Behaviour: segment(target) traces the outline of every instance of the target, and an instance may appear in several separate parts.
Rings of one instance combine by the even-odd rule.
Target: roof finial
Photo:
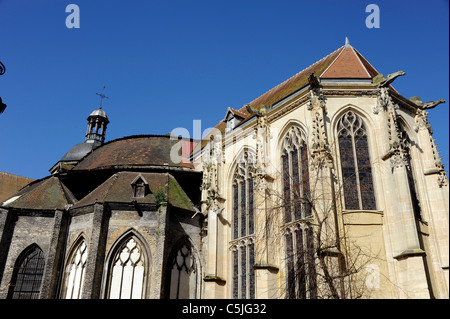
[[[102,91],[102,93],[95,93],[100,96],[101,100],[100,104],[99,109],[102,109],[102,103],[104,98],[105,98],[109,99],[110,98],[105,95],[104,94],[104,90],[106,86],[104,84]]]
[[[350,46],[350,43],[348,37],[346,37],[345,40],[345,46]]]

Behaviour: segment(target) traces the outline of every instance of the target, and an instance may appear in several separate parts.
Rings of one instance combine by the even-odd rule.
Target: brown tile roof
[[[186,159],[182,160],[181,163],[173,163],[170,157],[172,148],[179,140],[171,140],[169,135],[160,136],[154,135],[140,135],[138,136],[131,136],[111,141],[99,147],[85,157],[73,170],[87,170],[115,168],[129,166],[163,166],[193,168],[192,164]],[[186,147],[192,148],[192,140],[184,140],[182,144]]]
[[[350,46],[342,46],[325,57],[299,72],[287,80],[276,86],[251,102],[250,105],[253,109],[259,110],[262,105],[272,106],[290,95],[301,89],[309,84],[308,79],[310,73],[313,72],[320,77],[325,72],[327,78],[340,78],[344,77],[367,78],[374,78],[378,73],[362,55],[357,50]],[[248,113],[245,106],[236,111],[246,116],[241,124],[245,123],[254,116]],[[223,120],[214,127],[224,133],[227,124]],[[202,140],[201,147],[205,146],[209,140],[209,136]]]
[[[344,48],[336,59],[320,77],[325,79],[334,78],[359,78],[370,79],[372,78],[359,58],[354,50],[351,46],[345,46]]]
[[[309,84],[308,77],[310,72],[314,72],[318,76],[334,61],[341,51],[342,51],[343,47],[341,47],[336,50],[325,57],[299,72],[295,75],[275,87],[251,102],[250,101],[250,106],[255,109],[259,109],[263,104],[270,106],[278,102],[297,91]],[[245,107],[243,107],[238,111],[244,112],[248,114]]]
[[[14,197],[18,197],[14,200],[9,202],[13,197],[2,203],[3,206],[9,208],[41,210],[53,210],[57,209],[64,210],[67,204],[73,204],[76,200],[72,193],[69,190],[57,177],[51,176],[31,183],[18,192]]]
[[[245,113],[230,107],[229,107],[226,113],[226,115],[224,119],[226,119],[227,116],[230,111],[233,114],[239,116],[237,117],[246,118],[248,115],[248,113]]]
[[[118,172],[112,176],[86,196],[76,203],[71,209],[74,209],[99,203],[131,203],[135,201],[142,204],[156,204],[155,193],[160,192],[164,194],[169,205],[189,211],[194,211],[192,202],[186,194],[173,176],[167,173],[153,173],[131,172]],[[135,198],[133,190],[132,183],[140,175],[148,184],[149,192],[144,198]]]
[[[34,180],[29,178],[16,175],[4,172],[0,172],[0,203],[5,200],[9,198],[15,194],[21,189],[27,185]]]

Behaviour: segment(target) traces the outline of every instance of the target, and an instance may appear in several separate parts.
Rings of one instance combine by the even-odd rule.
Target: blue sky
[[[84,141],[88,115],[99,106],[100,99],[96,94],[106,85],[105,94],[111,98],[102,104],[110,120],[106,140],[139,134],[166,134],[178,126],[192,130],[193,120],[201,120],[203,129],[213,126],[224,117],[227,107],[239,108],[344,44],[345,37],[384,75],[404,69],[406,75],[396,80],[394,86],[404,97],[419,96],[425,101],[449,98],[449,0],[419,1],[344,1],[186,0],[182,1],[46,0],[0,0],[0,60],[6,65],[6,73],[0,77],[0,95],[8,106],[0,118],[0,170],[37,179],[49,175],[48,170],[74,145]],[[447,170],[449,154],[449,102],[430,111],[429,118]],[[80,7],[80,29],[67,29],[65,7],[72,2]],[[366,28],[366,5],[376,3],[380,9],[380,29]]]

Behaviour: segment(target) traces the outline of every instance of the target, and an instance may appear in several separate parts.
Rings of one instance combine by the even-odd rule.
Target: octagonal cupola
[[[91,113],[87,119],[88,121],[88,126],[85,139],[85,143],[93,143],[98,142],[103,144],[105,140],[105,136],[107,125],[109,122],[108,118],[105,112],[103,111],[100,105],[99,109],[95,110]]]

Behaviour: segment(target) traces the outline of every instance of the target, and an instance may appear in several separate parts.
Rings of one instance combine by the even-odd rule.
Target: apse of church
[[[406,99],[393,86],[396,81],[409,81],[403,70],[383,77],[348,41],[344,45],[244,106],[224,109],[223,118],[203,141],[170,136],[138,135],[107,141],[106,130],[110,123],[102,104],[107,97],[102,90],[100,106],[89,115],[84,142],[73,146],[50,170],[50,175],[31,183],[0,204],[0,297],[15,299],[157,299],[161,298],[182,299],[222,298],[239,299],[275,298],[304,299],[327,298],[448,298],[448,182],[427,115],[444,100],[423,102],[417,97]],[[182,160],[171,158],[174,149],[178,150]]]

